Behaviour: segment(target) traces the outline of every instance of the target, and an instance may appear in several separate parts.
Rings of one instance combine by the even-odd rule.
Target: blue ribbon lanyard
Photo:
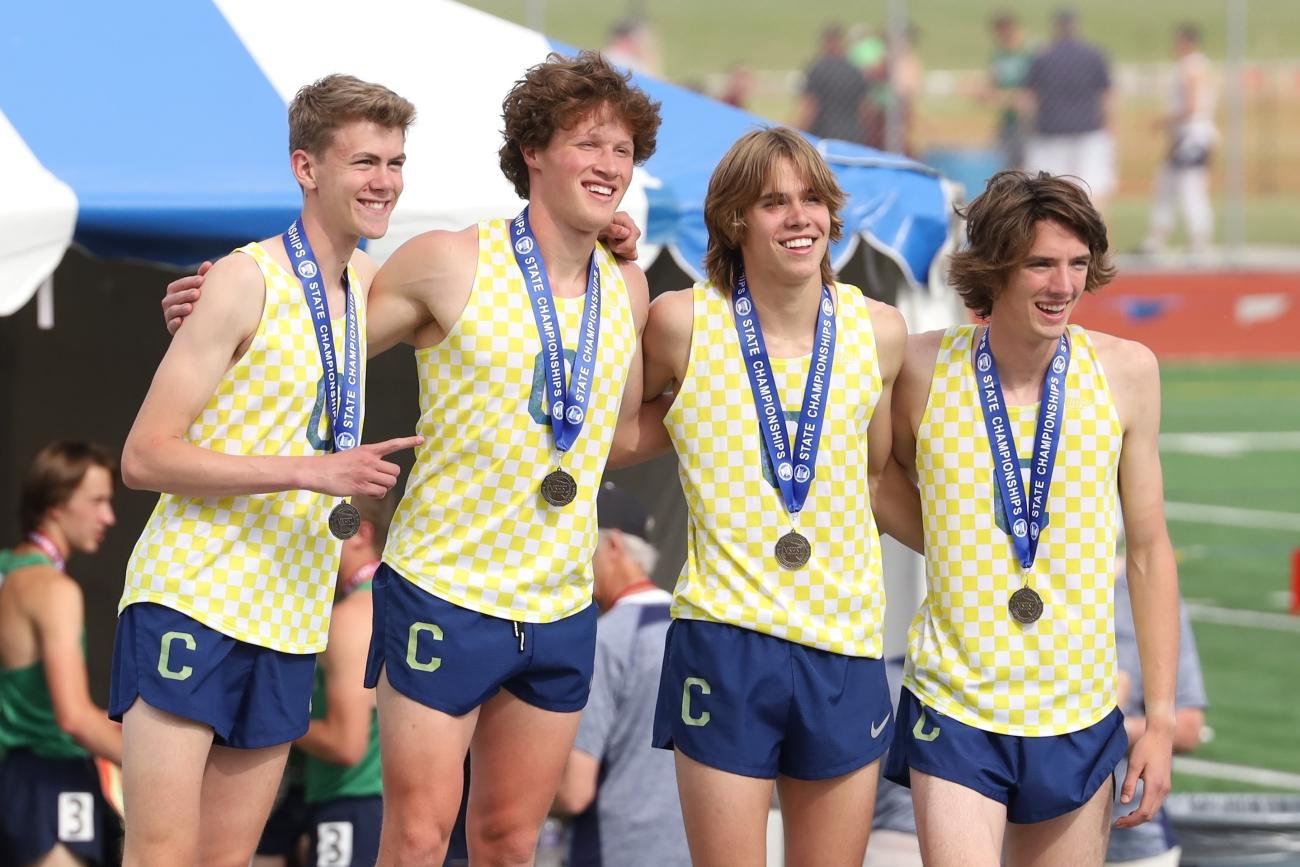
[[[814,353],[809,366],[793,451],[787,435],[786,423],[757,312],[752,300],[745,275],[741,273],[734,288],[732,299],[734,319],[766,449],[787,511],[793,519],[803,508],[815,473],[826,400],[832,370],[836,336],[835,305],[828,286],[823,283],[815,336]]]
[[[346,266],[342,276],[346,303],[345,332],[342,369],[340,373],[325,291],[319,268],[299,216],[284,236],[285,248],[305,295],[324,372],[334,451],[344,451],[357,445],[359,440],[361,396],[360,373],[360,344],[355,296],[351,290]]]
[[[582,315],[580,342],[567,387],[565,380],[564,349],[553,296],[544,260],[530,226],[527,206],[511,223],[511,242],[517,264],[524,276],[544,355],[550,420],[557,450],[563,454],[572,446],[583,428],[590,397],[598,345],[601,301],[599,268],[593,251],[589,267],[588,289]]]
[[[977,346],[975,357],[976,374],[985,423],[993,458],[993,474],[1007,519],[1015,554],[1026,574],[1026,580],[1035,560],[1063,422],[1062,410],[1071,349],[1067,334],[1061,336],[1044,379],[1035,434],[1028,497],[1025,493],[1015,441],[994,359],[989,349],[989,331],[986,327]]]

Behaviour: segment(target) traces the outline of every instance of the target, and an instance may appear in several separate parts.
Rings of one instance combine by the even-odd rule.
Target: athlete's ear
[[[295,177],[300,186],[305,190],[315,189],[317,185],[315,177],[315,159],[307,150],[300,148],[293,151],[291,155],[291,167]]]
[[[525,162],[526,166],[530,169],[538,169],[537,153],[539,148],[532,146],[520,146],[520,152]]]

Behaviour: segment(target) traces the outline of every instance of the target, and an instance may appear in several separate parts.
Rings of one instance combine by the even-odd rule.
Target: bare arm
[[[38,585],[30,614],[38,636],[42,664],[57,724],[80,746],[119,765],[122,759],[122,736],[120,727],[110,721],[105,711],[95,705],[90,696],[82,640],[84,625],[84,600],[80,589],[73,580],[51,568],[49,578]]]
[[[636,403],[631,402],[632,386],[631,381],[620,409],[620,426],[610,458],[611,468],[633,464],[667,453],[671,446],[663,421],[672,399],[664,394],[669,382],[663,379],[662,358],[668,348],[665,343],[671,341],[671,336],[664,333],[664,310],[675,305],[668,298],[680,294],[670,292],[660,296],[645,310],[640,338],[640,350],[629,378],[636,377],[635,391]],[[688,310],[690,295],[687,291]]]
[[[892,394],[890,418],[892,430],[892,459],[881,476],[879,504],[875,512],[880,529],[916,552],[923,553],[924,539],[920,499],[916,483],[916,436],[928,395],[941,334],[941,331],[907,336],[903,360]]]
[[[1159,374],[1155,356],[1143,346],[1127,341],[1115,341],[1106,349],[1107,373],[1125,430],[1119,466],[1120,497],[1124,515],[1129,585],[1144,685],[1146,728],[1133,747],[1128,772],[1121,790],[1121,802],[1131,801],[1139,777],[1144,781],[1144,796],[1136,811],[1117,820],[1116,827],[1129,827],[1151,819],[1158,810],[1170,788],[1171,756],[1176,727],[1174,700],[1179,638],[1178,587],[1174,554],[1165,523],[1162,474],[1157,444],[1160,412]]]
[[[418,345],[432,345],[440,342],[460,314],[475,279],[478,257],[477,227],[470,227],[459,232],[433,231],[420,234],[400,246],[378,271],[371,289],[367,327],[369,353],[373,356],[400,342]]]
[[[800,98],[796,111],[794,126],[799,129],[809,131],[817,114],[819,103],[817,98],[810,93],[805,91]]]
[[[249,256],[234,253],[216,264],[205,277],[204,304],[196,304],[184,328],[178,331],[160,365],[123,448],[122,477],[127,486],[190,496],[226,496],[306,489],[339,496],[362,495],[382,497],[396,481],[399,467],[382,459],[387,453],[417,444],[417,437],[354,448],[337,454],[299,457],[234,455],[204,449],[186,440],[187,431],[258,328],[265,296],[261,272]]]
[[[551,812],[555,815],[563,817],[575,816],[585,811],[594,801],[597,789],[599,769],[600,765],[598,759],[583,751],[575,748],[571,751],[563,773]]]
[[[873,506],[880,501],[880,481],[891,460],[892,446],[891,408],[893,390],[902,365],[907,336],[906,324],[896,309],[886,304],[869,300],[870,314],[875,338],[882,390],[868,427],[868,450],[869,482]]]
[[[324,718],[311,720],[307,733],[295,741],[295,746],[310,755],[338,765],[351,766],[362,761],[369,746],[371,718],[375,693],[363,687],[372,612],[368,594],[360,594],[336,605],[330,627],[328,644],[320,659],[325,679],[327,713]]]

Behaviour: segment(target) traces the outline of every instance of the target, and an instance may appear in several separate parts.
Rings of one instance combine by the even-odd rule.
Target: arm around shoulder
[[[423,330],[433,327],[430,343],[440,341],[459,315],[468,297],[476,275],[478,258],[477,228],[472,226],[460,231],[429,231],[413,237],[400,246],[376,272],[368,300],[368,352],[373,357],[399,342],[416,343]]]

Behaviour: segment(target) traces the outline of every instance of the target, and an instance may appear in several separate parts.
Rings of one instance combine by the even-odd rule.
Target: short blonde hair
[[[731,289],[742,268],[741,248],[747,231],[743,213],[761,198],[766,184],[779,160],[788,158],[796,171],[827,206],[830,213],[830,242],[839,241],[844,224],[838,213],[847,200],[825,160],[801,134],[785,126],[751,131],[740,138],[721,159],[710,180],[704,205],[704,218],[708,233],[708,243],[704,264],[708,278],[716,286],[724,290]],[[828,252],[821,263],[822,281],[829,284],[835,279]]]
[[[302,150],[318,156],[331,144],[334,131],[346,124],[357,121],[368,121],[389,129],[401,129],[404,135],[417,114],[413,104],[382,85],[366,82],[350,75],[332,74],[301,88],[289,106],[290,152]]]

